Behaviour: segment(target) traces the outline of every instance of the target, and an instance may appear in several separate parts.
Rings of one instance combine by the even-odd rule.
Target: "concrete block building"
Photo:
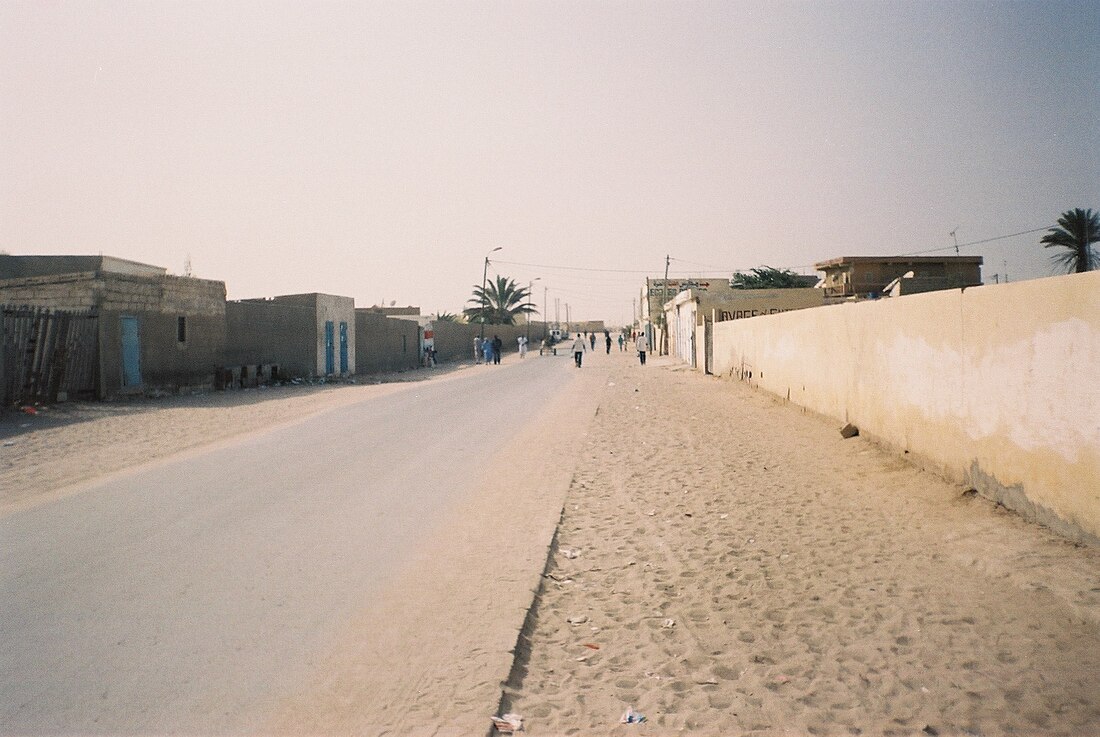
[[[107,256],[26,256],[0,255],[0,303],[60,310],[93,311],[98,320],[97,393],[101,397],[155,390],[177,391],[184,388],[211,387],[226,344],[225,319],[226,292],[224,282],[170,275],[165,268]]]
[[[226,367],[242,367],[245,374],[259,366],[276,366],[278,376],[284,378],[346,376],[352,373],[356,364],[354,298],[318,293],[308,293],[232,301],[226,303]]]
[[[823,285],[826,299],[837,300],[880,297],[890,293],[897,295],[962,288],[982,285],[981,269],[983,258],[978,256],[924,257],[912,256],[888,257],[866,256],[845,256],[815,264],[815,269],[824,273]]]

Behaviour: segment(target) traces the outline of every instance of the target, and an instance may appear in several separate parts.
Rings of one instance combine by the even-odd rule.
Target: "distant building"
[[[389,306],[390,307],[376,305],[365,308],[355,308],[366,312],[389,316],[420,316],[421,312],[420,307],[416,306],[407,306],[403,307]]]
[[[929,257],[903,256],[895,257],[845,256],[815,264],[815,269],[824,272],[823,286],[826,299],[876,298],[890,294],[894,295],[962,288],[981,285],[981,269],[983,258],[978,256]]]
[[[97,395],[102,398],[119,394],[211,386],[226,344],[226,291],[224,282],[169,275],[165,268],[107,256],[28,256],[0,255],[0,304],[89,312],[98,320]]]

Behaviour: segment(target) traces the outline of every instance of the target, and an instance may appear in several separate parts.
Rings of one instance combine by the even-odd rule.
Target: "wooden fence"
[[[27,307],[2,306],[2,310],[0,384],[3,401],[0,410],[22,405],[56,402],[62,392],[68,399],[94,399],[97,395],[98,361],[98,317],[95,311],[66,311]]]

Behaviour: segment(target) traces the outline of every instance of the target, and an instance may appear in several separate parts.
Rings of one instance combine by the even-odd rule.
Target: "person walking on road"
[[[583,354],[587,349],[586,342],[579,332],[572,345],[572,349],[574,356],[576,368],[580,368],[582,365],[582,360]]]
[[[589,335],[590,341],[590,348],[593,352],[595,349],[596,336],[594,332]]]
[[[501,360],[501,355],[503,344],[503,340],[497,335],[495,334],[491,345],[492,355],[494,365],[499,365]]]
[[[527,338],[524,336],[519,336],[517,339],[519,357],[522,359],[526,357],[527,351]]]
[[[482,337],[475,336],[473,340],[474,350],[475,364],[481,364],[483,359]]]
[[[639,333],[636,343],[636,347],[640,360],[640,364],[644,366],[646,363],[646,353],[648,349],[648,342],[644,333]]]
[[[492,361],[492,357],[493,353],[491,340],[486,338],[482,343],[482,348],[485,364],[490,365]]]
[[[605,336],[606,352],[609,356],[612,344],[612,339],[610,336],[609,332],[605,330],[604,334]]]
[[[620,352],[625,352],[625,343],[626,341],[624,336],[621,332],[618,337],[618,343]]]

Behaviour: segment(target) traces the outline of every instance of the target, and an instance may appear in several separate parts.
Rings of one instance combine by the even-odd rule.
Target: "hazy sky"
[[[484,255],[500,245],[489,271],[535,283],[536,302],[570,304],[572,317],[627,321],[645,275],[660,276],[670,254],[672,275],[720,275],[765,264],[813,273],[812,264],[835,256],[916,253],[962,244],[1049,226],[1067,208],[1100,206],[1100,3],[918,2],[362,2],[4,2],[0,3],[0,250],[15,254],[105,254],[156,264],[181,274],[188,256],[195,276],[226,281],[231,299],[314,291],[353,296],[360,307],[384,301],[458,312],[481,280]],[[986,258],[985,280],[1007,271],[1010,280],[1051,274],[1049,258],[1035,233],[960,249]]]

